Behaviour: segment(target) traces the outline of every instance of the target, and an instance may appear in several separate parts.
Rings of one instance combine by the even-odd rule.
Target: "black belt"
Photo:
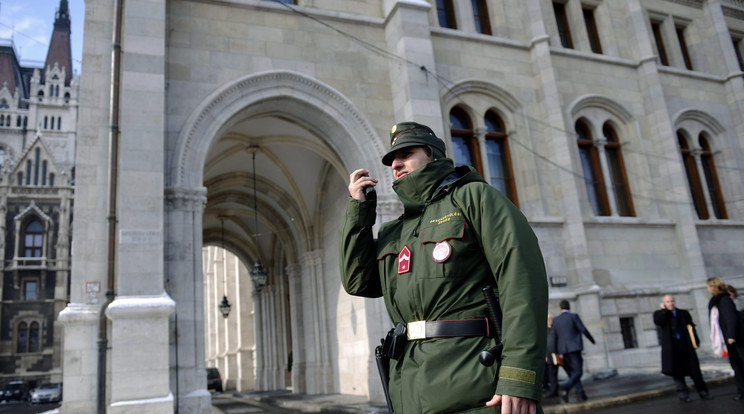
[[[421,321],[411,322],[407,324],[407,340],[412,340],[447,337],[463,337],[490,336],[489,324],[486,317],[479,319],[448,320],[432,321]]]

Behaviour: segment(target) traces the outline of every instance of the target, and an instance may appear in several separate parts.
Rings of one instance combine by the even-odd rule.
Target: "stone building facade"
[[[446,142],[449,154],[459,163],[471,163],[523,211],[540,240],[551,285],[551,310],[568,298],[599,342],[584,351],[588,371],[658,363],[659,348],[651,318],[664,293],[675,293],[679,306],[690,310],[702,332],[707,332],[706,277],[720,276],[739,288],[744,287],[744,194],[741,171],[744,167],[744,84],[742,68],[744,5],[740,0],[492,0],[477,1],[375,0],[303,0],[278,2],[257,0],[88,0],[86,14],[78,140],[71,301],[59,317],[65,325],[64,381],[66,385],[62,412],[93,413],[97,399],[96,385],[104,378],[107,412],[209,412],[204,365],[218,364],[237,388],[237,371],[255,370],[254,387],[259,390],[291,388],[296,393],[351,393],[382,401],[372,350],[391,325],[381,301],[347,296],[339,285],[337,229],[346,204],[348,172],[364,166],[378,179],[378,224],[398,216],[402,208],[391,188],[392,176],[380,163],[391,125],[412,119],[431,126]],[[224,246],[245,266],[230,283],[204,274],[213,265],[203,246]],[[113,240],[107,231],[108,150],[118,150],[116,229]],[[101,305],[108,290],[115,299],[106,306],[108,351],[105,379],[92,361],[96,359]],[[112,285],[105,279],[109,239],[116,244],[116,270]],[[260,260],[268,277],[248,292],[253,264]],[[221,295],[234,305],[228,317],[220,321],[214,309]],[[89,303],[86,284],[102,283],[98,305]],[[111,139],[111,105],[117,105],[119,144]],[[252,323],[254,342],[238,333]],[[122,35],[116,48],[108,41]]]
[[[77,119],[78,77],[73,71],[70,49],[70,18],[66,0],[61,0],[55,15],[54,10],[48,10],[48,16],[56,16],[47,57],[43,67],[29,67],[21,65],[12,40],[0,45],[0,224],[0,243],[3,259],[0,266],[3,282],[0,290],[0,384],[20,380],[30,384],[62,381],[62,328],[56,317],[69,301],[70,249],[73,197],[73,181]]]

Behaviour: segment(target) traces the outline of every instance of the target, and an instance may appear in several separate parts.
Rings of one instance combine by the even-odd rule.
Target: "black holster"
[[[378,345],[375,349],[375,357],[383,388],[389,412],[394,413],[391,401],[389,395],[389,367],[390,359],[397,359],[402,355],[407,339],[407,330],[406,325],[402,323],[398,323],[395,328],[391,329],[381,341],[381,345]]]

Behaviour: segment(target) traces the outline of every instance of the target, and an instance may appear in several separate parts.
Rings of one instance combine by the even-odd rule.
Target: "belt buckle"
[[[416,322],[411,322],[407,324],[407,339],[410,340],[426,339],[425,325],[426,327],[426,321],[414,321]]]

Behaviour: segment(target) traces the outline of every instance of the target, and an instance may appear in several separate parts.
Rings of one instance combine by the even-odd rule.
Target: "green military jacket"
[[[489,314],[481,289],[488,284],[494,287],[503,312],[502,331],[504,348],[501,366],[485,367],[478,362],[478,353],[495,345],[495,339],[487,337],[438,338],[408,341],[401,358],[390,361],[390,397],[396,413],[494,413],[496,409],[484,406],[496,393],[540,400],[546,345],[547,283],[544,263],[536,237],[522,213],[497,190],[489,185],[470,167],[454,168],[451,159],[439,159],[393,182],[393,187],[404,206],[404,214],[396,220],[383,224],[375,241],[372,231],[376,216],[376,202],[349,199],[340,234],[341,278],[348,294],[367,297],[383,297],[393,324],[423,321],[484,318]],[[443,240],[451,246],[449,258],[441,263],[433,259],[433,248]],[[399,268],[399,256],[409,256],[403,268]]]

